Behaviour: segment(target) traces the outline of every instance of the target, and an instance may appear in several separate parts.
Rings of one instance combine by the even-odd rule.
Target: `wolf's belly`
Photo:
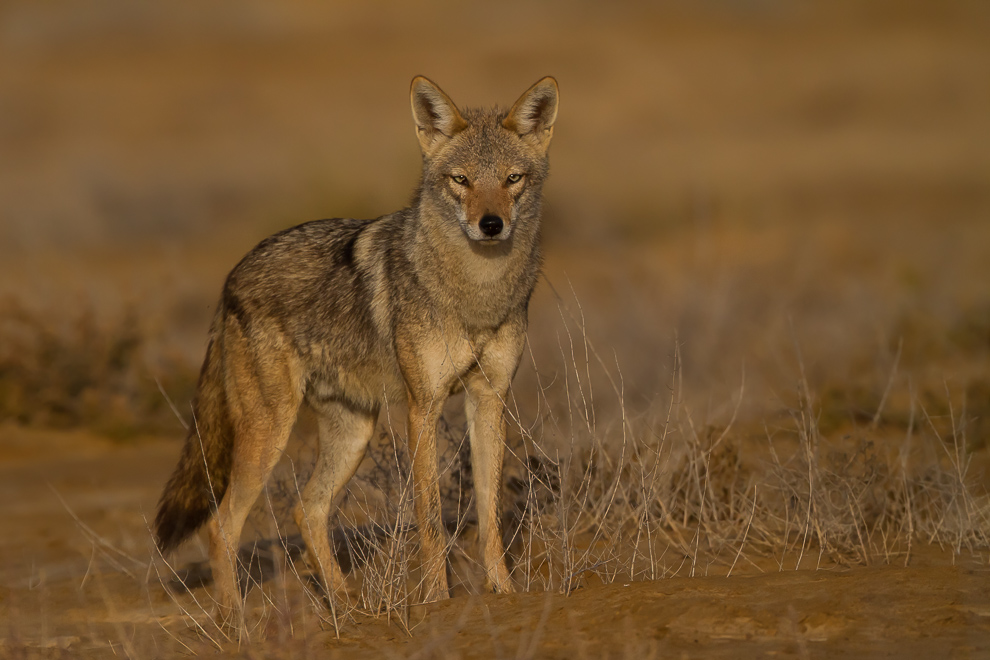
[[[369,362],[345,365],[328,365],[312,374],[308,382],[305,397],[307,402],[319,412],[322,408],[340,403],[365,410],[374,410],[384,405],[406,403],[406,388],[396,363],[383,360],[376,362]]]

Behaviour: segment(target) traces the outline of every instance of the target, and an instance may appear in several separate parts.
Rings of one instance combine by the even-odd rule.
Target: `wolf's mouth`
[[[510,250],[513,242],[513,233],[509,227],[503,233],[495,237],[481,236],[472,236],[469,232],[465,231],[470,247],[475,250],[478,256],[490,256],[501,255],[506,250]]]
[[[504,227],[501,232],[493,236],[486,234],[477,227],[465,223],[460,225],[463,232],[470,242],[474,244],[493,245],[503,243],[509,239],[513,233],[513,228],[509,226]]]
[[[503,243],[509,238],[509,232],[506,232],[505,235],[501,235],[494,237],[486,237],[476,238],[468,237],[475,243],[485,245],[495,245]]]

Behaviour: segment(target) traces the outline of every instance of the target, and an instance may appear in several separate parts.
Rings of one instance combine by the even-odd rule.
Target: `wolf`
[[[164,556],[206,523],[219,618],[229,619],[240,603],[235,559],[243,524],[287,444],[300,405],[308,404],[318,416],[318,457],[294,514],[306,546],[308,562],[331,600],[347,589],[328,539],[328,520],[335,500],[364,457],[382,406],[405,400],[408,410],[408,441],[425,602],[447,598],[446,535],[441,519],[436,435],[444,402],[453,392],[464,391],[479,532],[479,550],[487,590],[502,593],[513,591],[500,532],[500,489],[506,430],[503,407],[525,343],[528,305],[541,268],[541,198],[549,168],[548,153],[558,109],[558,85],[552,76],[537,81],[508,109],[460,109],[435,83],[419,75],[411,81],[410,99],[422,160],[421,182],[409,207],[373,220],[337,219],[307,222],[264,239],[235,266],[224,283],[193,401],[194,418],[177,465],[161,495],[155,522],[156,544]]]

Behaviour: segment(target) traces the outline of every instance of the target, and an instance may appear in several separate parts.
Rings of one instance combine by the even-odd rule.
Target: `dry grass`
[[[607,366],[584,333],[579,308],[572,314],[561,305],[561,380],[540,385],[536,419],[522,417],[514,400],[505,410],[515,432],[507,463],[504,533],[513,579],[520,590],[569,593],[589,585],[683,577],[725,576],[794,570],[821,570],[880,564],[910,566],[917,548],[934,544],[952,554],[990,561],[990,501],[981,477],[973,473],[966,412],[954,409],[948,390],[941,402],[948,415],[936,415],[911,392],[906,424],[883,422],[890,414],[877,407],[868,423],[822,432],[822,405],[812,392],[799,354],[795,406],[774,419],[743,421],[738,417],[747,393],[744,378],[729,405],[729,418],[720,426],[699,423],[682,397],[682,368],[675,344],[668,393],[636,416],[627,414],[620,368]],[[355,602],[327,601],[302,564],[299,538],[286,521],[309,472],[305,460],[288,459],[252,518],[263,540],[244,546],[241,559],[247,582],[245,625],[231,633],[212,626],[210,597],[196,589],[175,597],[189,623],[220,648],[230,641],[270,637],[272,625],[293,627],[300,605],[338,637],[363,617],[383,618],[410,634],[417,628],[409,613],[418,602],[417,543],[412,505],[409,463],[401,432],[387,425],[362,469],[346,491],[332,529],[337,552],[357,594]],[[483,577],[475,560],[471,478],[465,428],[453,410],[442,424],[441,476],[444,516],[449,534],[451,587],[455,595],[478,592]],[[900,382],[894,373],[874,398],[885,403]],[[161,561],[160,578],[174,590],[180,574]],[[596,401],[614,397],[618,416],[601,416]],[[207,573],[203,563],[193,569],[198,585]],[[304,423],[297,434],[312,433]]]

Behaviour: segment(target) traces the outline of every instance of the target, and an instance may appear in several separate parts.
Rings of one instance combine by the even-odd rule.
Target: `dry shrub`
[[[645,411],[629,415],[624,402],[621,372],[608,369],[582,331],[580,317],[564,316],[562,377],[540,387],[536,423],[523,424],[516,401],[506,402],[512,432],[506,463],[503,532],[513,577],[519,589],[567,592],[586,584],[683,576],[688,577],[887,563],[908,563],[919,544],[937,544],[953,553],[986,554],[990,548],[990,499],[972,468],[966,411],[955,411],[948,391],[941,399],[946,415],[933,415],[912,388],[905,422],[885,422],[880,408],[825,433],[820,426],[823,403],[812,393],[799,358],[794,406],[761,424],[736,419],[746,394],[745,379],[727,406],[729,419],[720,425],[699,422],[680,392],[681,368],[676,345],[668,392]],[[418,553],[409,464],[401,430],[388,427],[374,444],[362,470],[347,488],[333,527],[334,542],[343,567],[351,572],[357,599],[326,619],[336,629],[356,611],[406,620],[409,606],[418,602]],[[467,436],[462,420],[455,414],[446,416],[440,428],[443,517],[450,536],[450,580],[454,594],[479,591],[483,577],[475,556],[476,523]],[[284,521],[306,473],[302,465],[299,474],[278,482],[262,514]],[[882,392],[871,392],[870,400],[884,404],[894,378]],[[283,541],[288,556],[297,539],[287,534]],[[599,400],[613,397],[604,407],[618,415],[601,414]],[[326,603],[310,584],[312,602]]]
[[[555,362],[527,353],[536,384],[531,401],[507,400],[510,439],[505,470],[503,533],[513,577],[518,589],[569,592],[586,584],[671,577],[887,563],[910,563],[914,547],[934,543],[955,553],[990,551],[990,500],[972,467],[972,455],[985,446],[986,380],[977,378],[964,385],[963,409],[956,409],[952,395],[895,375],[874,387],[858,384],[853,392],[826,385],[821,396],[813,393],[799,358],[793,404],[765,420],[745,419],[746,378],[729,401],[722,402],[720,423],[695,412],[684,393],[680,347],[674,342],[666,390],[642,410],[629,410],[621,371],[588,338],[582,309],[560,303],[559,351]],[[254,585],[244,602],[269,621],[303,606],[338,632],[360,611],[406,623],[410,606],[419,601],[418,552],[409,464],[403,431],[388,422],[344,496],[332,528],[337,554],[352,583],[353,601],[330,606],[300,561],[300,542],[289,513],[312,466],[302,459],[274,481],[254,518],[263,539],[245,546],[241,557],[247,584]],[[118,436],[178,423],[162,389],[186,401],[192,390],[192,369],[157,358],[148,348],[150,335],[132,315],[101,324],[88,312],[59,327],[22,307],[8,303],[0,317],[0,404],[3,416],[27,424],[88,425]],[[476,524],[469,450],[462,414],[447,414],[440,429],[443,518],[449,533],[450,581],[454,594],[479,592],[483,578],[475,553]],[[207,567],[203,563],[180,571],[167,568],[159,575],[180,592],[210,582]],[[175,599],[206,638],[221,641],[223,632],[209,627],[210,599],[187,600]],[[286,579],[302,586],[302,595],[291,601]],[[170,375],[161,389],[149,373]]]
[[[126,438],[142,432],[173,431],[180,426],[162,391],[168,391],[179,400],[188,400],[191,396],[195,372],[176,358],[161,354],[153,359],[148,349],[149,335],[132,309],[115,319],[99,321],[92,310],[86,310],[67,320],[57,315],[34,311],[15,301],[6,301],[0,308],[0,420],[8,419],[22,424],[63,428],[85,426],[114,438]],[[162,374],[158,382],[154,374]]]

